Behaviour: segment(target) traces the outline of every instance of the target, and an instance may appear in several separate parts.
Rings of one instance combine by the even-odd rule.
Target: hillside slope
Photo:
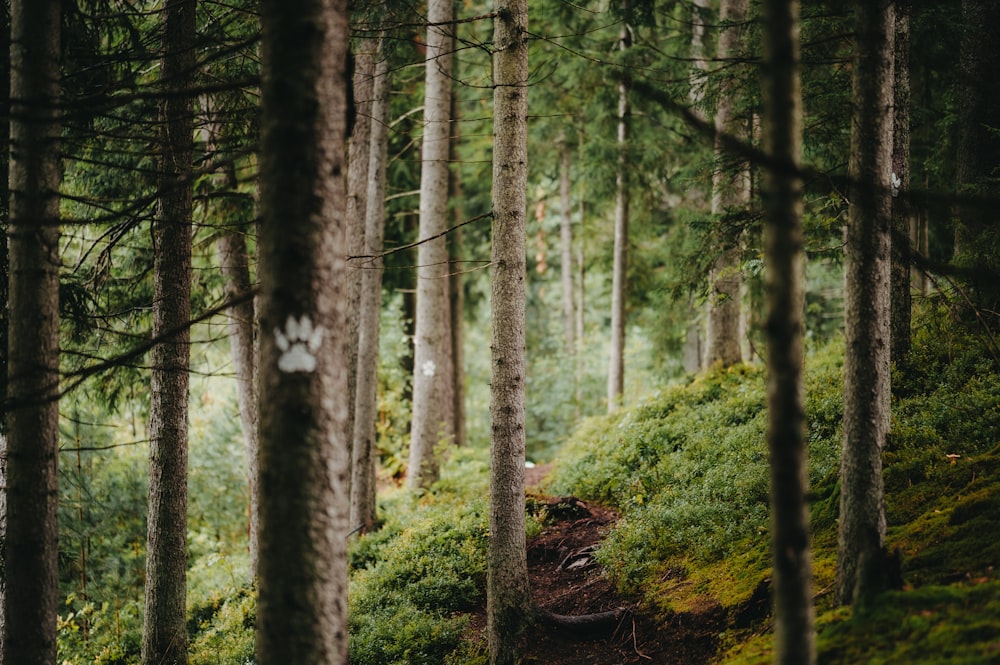
[[[842,353],[838,347],[810,355],[807,368],[807,401],[815,581],[821,662],[1000,663],[1000,583],[995,566],[1000,558],[1000,404],[1000,378],[995,360],[944,313],[938,311],[923,318],[910,363],[895,370],[892,432],[884,459],[889,528],[888,547],[901,553],[902,589],[885,594],[861,617],[831,606],[836,553],[837,471],[841,437]],[[743,366],[705,373],[686,385],[666,390],[638,409],[587,423],[561,451],[550,490],[605,503],[622,511],[622,519],[601,549],[599,557],[624,593],[639,593],[665,626],[674,615],[710,605],[724,608],[731,621],[721,640],[721,663],[770,663],[770,619],[755,612],[770,583],[763,369]]]

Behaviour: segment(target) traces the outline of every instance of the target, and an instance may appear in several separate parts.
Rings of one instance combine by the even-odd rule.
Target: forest
[[[1000,90],[993,35],[1000,4],[985,0],[23,0],[0,1],[0,567],[0,665],[511,665],[916,663],[981,665],[1000,662]]]

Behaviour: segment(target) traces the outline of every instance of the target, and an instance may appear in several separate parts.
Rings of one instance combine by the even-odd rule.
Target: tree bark
[[[418,249],[417,285],[411,443],[407,484],[410,489],[427,488],[439,477],[436,449],[441,442],[453,440],[453,405],[452,367],[447,239],[442,234],[447,227],[447,201],[449,176],[452,43],[453,0],[429,0],[428,15],[424,124],[421,161],[420,238],[439,237],[421,244]]]
[[[996,58],[995,27],[1000,21],[1000,4],[991,0],[963,0],[957,111],[958,119],[956,181],[959,196],[994,201],[1000,192],[995,173],[1000,165],[1000,138],[995,130],[1000,124],[1000,61]],[[997,231],[994,206],[966,200],[957,207],[958,223],[955,230],[955,260],[972,269],[971,294],[979,310],[995,310],[1000,297],[995,275],[1000,266],[990,252]]]
[[[462,228],[457,228],[452,233],[449,293],[450,297],[452,362],[453,376],[453,426],[455,447],[464,447],[468,444],[465,401],[466,391],[465,358],[464,347],[465,337],[464,328],[465,306],[464,279],[464,269],[461,257],[464,250],[463,233]],[[461,172],[458,168],[451,170],[449,184],[453,210],[452,217],[456,226],[465,220],[465,210],[461,203],[463,199]],[[450,160],[457,163],[456,147],[460,139],[460,125],[458,97],[453,94],[451,118],[456,128],[452,135],[450,150]],[[457,43],[457,38],[453,38],[453,50]]]
[[[56,620],[58,612],[58,545],[57,541],[59,340],[59,249],[60,123],[57,109],[59,99],[60,3],[53,0],[13,0],[11,7],[10,92],[11,99],[9,183],[10,190],[9,243],[9,311],[7,433],[7,517],[4,559],[6,576],[4,654],[7,663],[46,665],[56,662]]]
[[[733,235],[732,239],[727,239],[709,277],[710,292],[706,320],[707,321],[705,366],[720,362],[725,367],[741,361],[741,287],[739,234],[726,233],[724,228],[722,236]],[[713,172],[712,215],[721,220],[723,216],[737,215],[748,206],[750,193],[749,166],[724,148],[724,142],[718,137],[715,142],[716,163]],[[718,58],[723,61],[733,58],[738,54],[748,7],[748,0],[723,0],[720,9],[721,30],[718,45]],[[724,71],[716,76],[723,76],[715,118],[716,132],[746,140],[745,121],[735,114],[735,86]]]
[[[802,377],[805,291],[802,181],[798,173],[801,156],[802,126],[798,0],[767,0],[762,7],[764,61],[763,70],[763,149],[776,165],[764,173],[762,197],[765,209],[764,244],[766,271],[767,316],[768,422],[767,436],[770,455],[770,498],[775,616],[775,663],[779,665],[810,665],[816,662],[814,615],[812,602],[807,493],[807,440]]]
[[[228,322],[231,352],[238,386],[238,404],[246,454],[249,502],[248,535],[251,576],[256,578],[259,531],[259,508],[257,491],[258,465],[258,410],[256,313],[246,240],[240,231],[231,227],[223,230],[215,242],[225,283],[226,298],[239,301],[228,310]]]
[[[357,396],[355,407],[351,495],[351,527],[366,532],[372,531],[376,523],[376,422],[378,413],[377,380],[383,261],[379,256],[383,250],[384,224],[384,208],[388,141],[389,93],[388,61],[384,49],[378,48],[377,63],[374,69],[374,83],[372,87],[371,122],[368,172],[369,178],[367,187],[363,254],[369,258],[360,263],[362,283],[360,294],[358,351]]]
[[[618,159],[616,183],[611,315],[611,335],[607,393],[607,404],[609,413],[615,411],[620,404],[624,388],[624,352],[625,348],[628,250],[628,231],[630,198],[628,173],[630,167],[627,153],[630,130],[631,109],[629,99],[630,77],[624,69],[618,85],[619,93],[617,134]],[[626,22],[620,34],[619,47],[624,53],[631,45],[632,37],[631,28]]]
[[[373,91],[376,52],[379,48],[378,39],[368,37],[361,41],[355,53],[353,77],[354,123],[348,147],[347,200],[347,235],[349,256],[358,256],[365,253],[366,214],[371,144]],[[348,440],[355,441],[358,388],[358,377],[360,358],[360,339],[361,295],[364,269],[355,261],[349,264],[350,272],[348,299],[348,417],[345,424]],[[356,475],[352,470],[352,484]]]
[[[528,91],[527,0],[497,0],[494,27],[494,121],[492,265],[491,420],[490,538],[488,555],[487,630],[491,665],[514,665],[518,660],[518,639],[526,623],[531,602],[527,572],[525,524],[525,364],[527,127]]]
[[[256,660],[261,665],[339,665],[347,662],[347,542],[349,510],[350,443],[344,430],[347,417],[347,267],[345,156],[349,75],[347,69],[349,34],[347,0],[266,0],[261,3],[263,76],[262,94],[260,274],[260,536]]]
[[[894,42],[894,99],[892,177],[891,187],[894,199],[892,203],[891,278],[891,346],[890,357],[893,362],[902,363],[908,355],[911,344],[911,322],[910,231],[914,218],[909,197],[910,181],[910,102],[909,58],[910,42],[910,0],[902,0],[895,5]]]
[[[158,341],[151,354],[149,491],[144,619],[142,642],[143,665],[184,665],[187,661],[186,596],[187,543],[188,372],[190,361],[190,317],[192,230],[193,103],[189,92],[195,69],[195,0],[171,0],[166,3],[161,81],[164,96],[160,111],[161,124],[157,212],[154,222],[154,274],[153,337]]]
[[[0,76],[0,570],[4,567],[7,515],[7,399],[9,319],[9,291],[8,286],[9,272],[8,236],[10,193],[9,173],[10,145],[10,76]],[[10,3],[0,3],[0,71],[10,72]],[[0,573],[0,663],[6,663],[3,650],[6,621],[6,576]]]
[[[846,350],[845,362],[844,435],[840,472],[841,488],[838,545],[837,599],[842,604],[862,603],[885,587],[885,557],[883,552],[886,524],[882,470],[882,452],[889,425],[889,368],[891,196],[890,191],[892,134],[893,4],[858,1],[854,2],[857,50],[853,72],[854,115],[852,125],[850,172],[852,183],[847,235],[845,296]]]

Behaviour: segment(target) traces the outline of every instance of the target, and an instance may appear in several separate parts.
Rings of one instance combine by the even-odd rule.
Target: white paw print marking
[[[316,359],[315,354],[319,350],[325,330],[321,325],[314,328],[308,315],[303,315],[297,322],[293,316],[287,317],[284,332],[276,328],[274,332],[277,347],[282,353],[278,361],[278,368],[285,373],[301,372],[312,373],[316,367]]]
[[[421,369],[422,373],[425,377],[433,377],[436,373],[436,364],[431,360],[427,360],[429,361],[424,362]]]

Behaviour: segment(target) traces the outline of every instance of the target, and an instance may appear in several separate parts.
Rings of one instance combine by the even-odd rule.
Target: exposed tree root
[[[534,619],[539,624],[559,630],[581,633],[585,632],[589,633],[615,630],[624,618],[630,615],[631,611],[627,608],[618,608],[606,611],[581,615],[564,615],[558,614],[537,606],[533,610]]]

